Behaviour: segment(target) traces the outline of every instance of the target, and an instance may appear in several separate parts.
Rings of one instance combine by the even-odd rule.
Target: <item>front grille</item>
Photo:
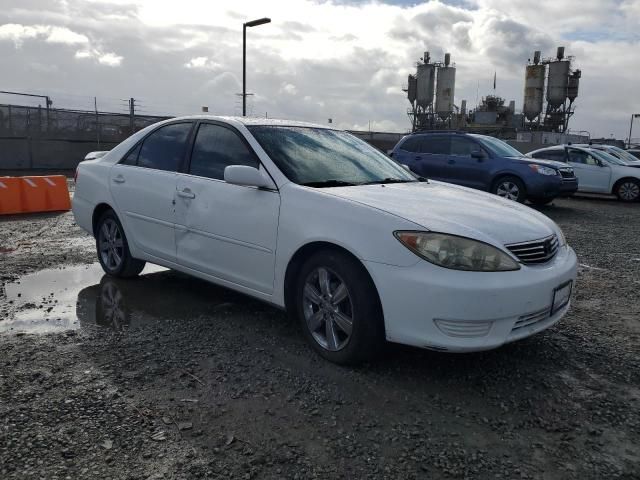
[[[544,263],[552,259],[557,252],[559,246],[559,242],[555,234],[544,239],[521,243],[506,245],[507,249],[513,253],[523,264],[539,264]]]
[[[574,172],[573,169],[569,168],[560,168],[559,170],[561,174],[562,178],[571,178],[571,179],[575,178]]]
[[[544,321],[550,317],[551,308],[547,306],[547,308],[528,314],[520,316],[512,328],[512,332],[516,332],[520,329],[531,326]]]

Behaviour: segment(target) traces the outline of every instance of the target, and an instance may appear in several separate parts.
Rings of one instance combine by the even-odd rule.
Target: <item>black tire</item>
[[[527,196],[524,184],[520,179],[514,176],[503,176],[494,181],[490,193],[522,203],[525,201]],[[508,196],[506,192],[510,192],[514,197]]]
[[[549,204],[554,200],[553,196],[552,198],[539,198],[533,197],[535,198],[531,198],[527,199],[534,205],[539,206],[544,206]]]
[[[144,261],[133,258],[130,252],[124,230],[117,216],[113,210],[107,210],[100,218],[97,223],[95,232],[97,253],[99,261],[105,273],[112,276],[122,278],[128,278],[137,276],[143,269],[145,265]],[[118,256],[121,261],[109,260],[116,258],[112,255],[111,257],[103,255],[103,249],[108,242],[102,232],[104,228],[110,229],[117,228],[117,234],[113,236],[116,240],[121,239],[121,246],[118,246]]]
[[[629,203],[638,201],[640,198],[640,181],[632,178],[625,178],[617,183],[614,189],[614,193],[620,201],[627,202]]]
[[[380,352],[385,340],[383,315],[376,289],[370,277],[362,265],[352,257],[342,252],[331,250],[323,250],[314,254],[304,262],[298,275],[295,288],[295,309],[305,337],[314,350],[324,358],[336,364],[352,365],[371,359]],[[352,320],[350,336],[344,340],[345,332],[340,330],[339,322],[332,323],[338,327],[337,332],[344,344],[338,350],[331,350],[329,346],[324,346],[315,338],[323,329],[327,332],[327,320],[322,320],[324,325],[312,332],[305,312],[310,312],[309,297],[305,295],[305,285],[321,269],[326,269],[336,280],[333,285],[343,282],[347,290],[347,297],[338,309],[345,308]],[[321,293],[321,286],[316,293]],[[337,293],[337,287],[332,292]]]

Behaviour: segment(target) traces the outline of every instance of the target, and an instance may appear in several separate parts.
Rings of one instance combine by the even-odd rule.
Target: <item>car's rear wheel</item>
[[[634,179],[624,179],[617,184],[615,189],[615,193],[619,200],[626,202],[632,202],[640,200],[640,182]]]
[[[96,243],[98,258],[103,270],[110,275],[124,278],[136,276],[144,269],[145,262],[132,257],[128,245],[124,230],[116,214],[111,210],[107,210],[100,218],[96,226]]]
[[[328,360],[339,364],[354,364],[371,358],[380,351],[380,347],[384,342],[384,330],[383,319],[376,289],[366,270],[357,260],[339,251],[326,250],[315,253],[303,265],[298,276],[296,291],[296,310],[306,338],[313,348],[322,356]]]
[[[516,177],[512,176],[506,176],[500,178],[493,184],[492,193],[504,198],[522,203],[526,200],[526,190],[522,181]]]

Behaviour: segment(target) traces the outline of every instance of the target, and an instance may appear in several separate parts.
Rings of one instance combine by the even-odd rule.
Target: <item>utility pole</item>
[[[628,144],[627,148],[629,149],[631,148],[631,144],[632,132],[634,118],[640,118],[640,114],[633,114],[631,115],[630,128],[629,133]]]
[[[133,97],[129,99],[129,106],[130,126],[130,132],[131,134],[135,133],[134,129],[135,125],[134,126],[135,114],[135,100]]]
[[[96,130],[97,144],[98,148],[100,148],[100,129],[98,112],[97,105],[97,97],[94,96],[94,100],[95,120],[95,126]]]

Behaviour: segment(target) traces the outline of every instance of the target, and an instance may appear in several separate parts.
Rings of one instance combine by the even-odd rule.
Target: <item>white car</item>
[[[147,261],[187,273],[246,294],[286,309],[300,320],[309,343],[326,359],[339,363],[355,363],[376,354],[385,340],[437,350],[459,352],[491,349],[542,331],[560,320],[567,312],[576,275],[576,256],[556,224],[544,215],[517,203],[482,192],[417,177],[374,148],[346,132],[306,123],[256,119],[197,116],[167,120],[138,132],[99,159],[80,163],[72,209],[78,224],[97,238],[97,256],[107,274],[124,277],[135,276]]]
[[[631,153],[619,147],[613,145],[601,144],[573,144],[577,146],[603,151],[615,157],[623,162],[632,166],[640,166],[640,158],[638,158]]]
[[[578,192],[612,194],[617,196],[620,201],[632,202],[640,200],[640,165],[634,166],[601,150],[591,148],[569,145],[560,145],[536,150],[526,154],[532,158],[554,160],[569,163],[573,168],[578,181]]]

